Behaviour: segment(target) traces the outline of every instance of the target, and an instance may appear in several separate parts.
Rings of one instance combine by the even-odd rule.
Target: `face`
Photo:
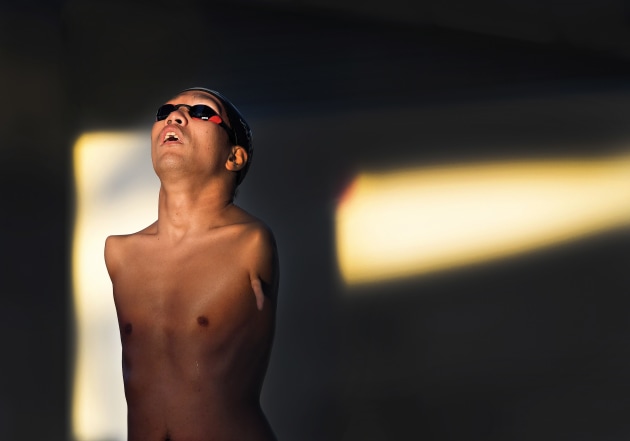
[[[152,131],[152,159],[154,168],[158,176],[162,177],[164,173],[175,172],[209,174],[222,172],[231,152],[231,146],[230,137],[227,130],[229,125],[228,118],[220,101],[212,95],[202,91],[187,91],[166,102],[165,104],[183,105],[174,110],[164,119],[154,123]],[[223,122],[224,126],[216,116],[209,119],[196,118],[191,116],[189,106],[200,104],[208,106],[214,110]]]

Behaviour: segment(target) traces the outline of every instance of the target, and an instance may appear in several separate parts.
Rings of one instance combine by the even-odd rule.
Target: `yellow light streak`
[[[429,168],[382,173],[365,173],[357,176],[338,205],[336,216],[336,242],[338,263],[342,277],[347,284],[359,284],[425,274],[431,272],[489,260],[541,248],[630,223],[630,157],[594,160],[561,160],[509,162]]]
[[[126,406],[122,381],[120,342],[110,281],[103,260],[104,239],[111,234],[119,234],[137,231],[155,220],[159,183],[152,172],[149,147],[150,139],[148,133],[119,132],[115,133],[88,133],[78,139],[74,147],[74,168],[77,202],[72,254],[73,294],[76,325],[76,353],[72,395],[72,430],[75,441],[126,440]]]

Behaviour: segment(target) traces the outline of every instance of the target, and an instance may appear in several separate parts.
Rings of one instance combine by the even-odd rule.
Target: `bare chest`
[[[178,334],[184,334],[195,329],[224,328],[240,323],[256,303],[251,290],[248,271],[235,254],[218,249],[206,248],[198,248],[175,252],[155,249],[140,253],[129,259],[125,268],[114,281],[114,296],[122,333],[129,332],[162,332]]]

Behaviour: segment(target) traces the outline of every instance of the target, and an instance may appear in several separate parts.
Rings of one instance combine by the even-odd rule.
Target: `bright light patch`
[[[152,223],[157,217],[157,199],[159,183],[152,170],[150,155],[150,135],[146,133],[90,133],[79,137],[74,148],[74,170],[76,186],[77,208],[73,240],[72,266],[74,303],[76,326],[76,352],[72,399],[72,427],[74,439],[78,441],[113,440],[126,440],[126,406],[122,381],[120,341],[112,295],[112,289],[103,258],[104,241],[108,235],[135,232]]]
[[[397,172],[361,174],[354,180],[339,204],[336,215],[336,240],[338,263],[343,278],[349,285],[412,276],[515,254],[577,238],[584,235],[630,223],[630,157],[596,161],[586,160],[496,163],[410,170]]]

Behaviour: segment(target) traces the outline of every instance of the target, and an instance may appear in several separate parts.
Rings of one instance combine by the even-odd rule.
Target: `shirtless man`
[[[122,345],[122,367],[128,411],[128,441],[208,441],[212,440],[265,441],[276,439],[258,403],[272,343],[278,278],[278,262],[274,237],[262,222],[233,204],[234,191],[245,175],[252,157],[251,132],[237,109],[219,93],[203,88],[186,89],[160,108],[151,133],[153,167],[161,182],[157,222],[134,234],[108,237],[105,247],[105,260],[112,283]]]

